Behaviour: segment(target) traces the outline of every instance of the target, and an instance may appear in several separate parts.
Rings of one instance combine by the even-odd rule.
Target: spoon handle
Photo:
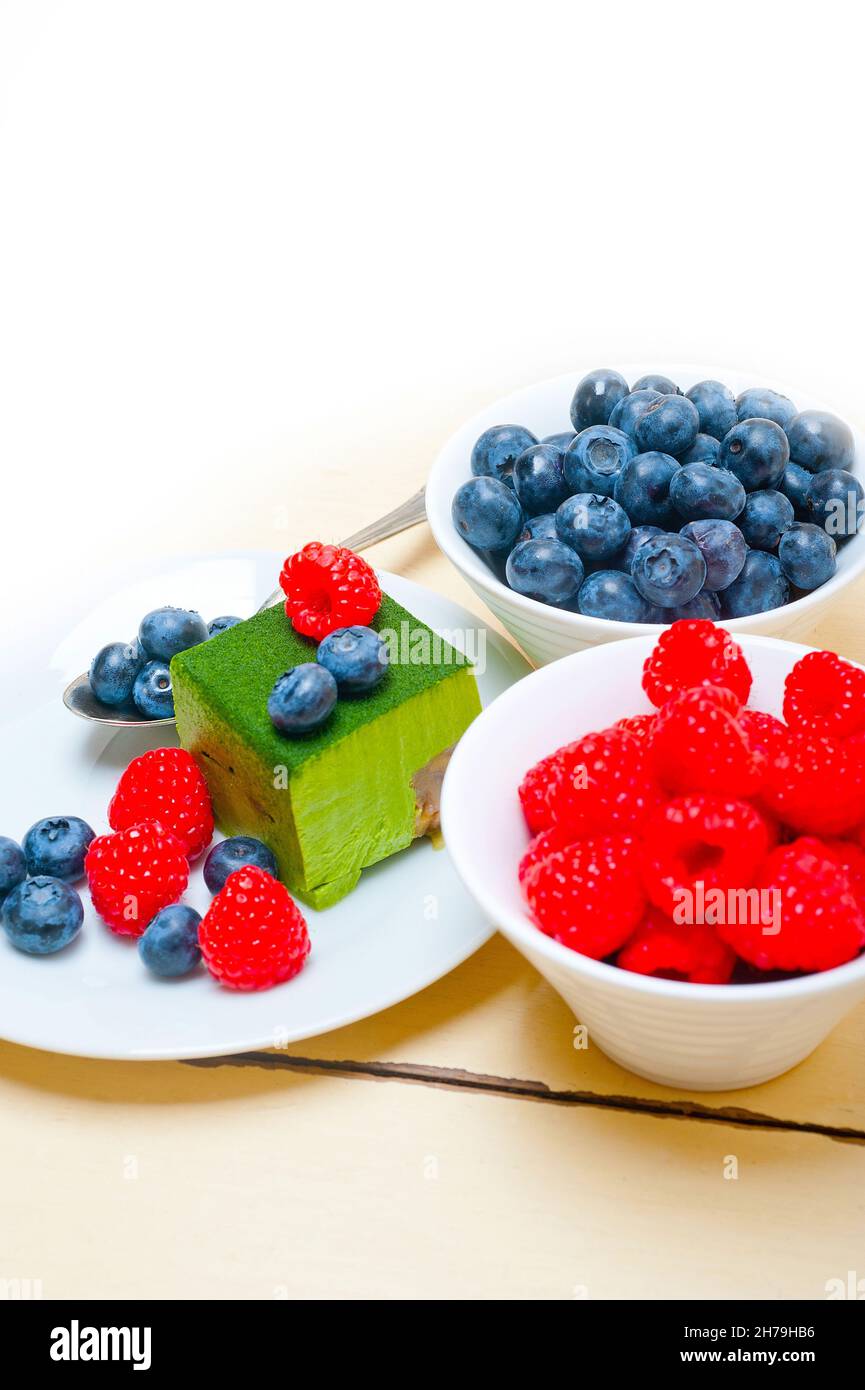
[[[398,534],[424,520],[426,515],[425,509],[424,490],[422,487],[416,494],[385,515],[343,540],[340,545],[355,551],[359,551]],[[282,601],[283,597],[281,589],[276,589],[262,605],[260,610],[274,605]]]

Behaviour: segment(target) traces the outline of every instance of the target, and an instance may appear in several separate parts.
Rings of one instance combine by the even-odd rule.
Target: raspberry
[[[533,917],[542,932],[570,948],[595,959],[601,959],[621,947],[642,917],[645,909],[645,896],[639,877],[634,839],[628,835],[590,837],[549,856],[530,870],[524,882],[524,890]]]
[[[149,751],[132,760],[121,777],[109,806],[108,821],[113,830],[120,831],[145,821],[157,821],[174,836],[188,858],[195,859],[205,850],[213,835],[214,823],[209,793],[203,776],[191,755],[182,748],[164,748]]]
[[[856,827],[865,819],[865,764],[844,741],[799,730],[788,730],[768,763],[761,799],[779,819],[800,833],[839,835]]]
[[[818,735],[830,735],[842,738],[865,730],[865,671],[828,651],[811,652],[798,661],[785,680],[784,715],[789,727]]]
[[[751,885],[760,866],[775,842],[774,827],[758,809],[747,802],[708,794],[682,796],[671,801],[653,816],[644,829],[641,860],[644,883],[649,897],[667,915],[674,916],[676,908],[690,901],[699,883],[707,893],[710,889],[745,888]]]
[[[738,702],[735,695],[726,689],[699,687],[678,692],[659,712],[650,746],[650,761],[660,782],[672,792],[712,791],[722,795],[747,796],[754,794],[762,783],[766,762],[765,756],[752,748],[737,718]]]
[[[280,577],[280,585],[286,596],[285,611],[296,631],[320,641],[337,628],[368,624],[379,609],[382,596],[374,571],[361,557],[343,547],[311,542],[285,560]]]
[[[865,905],[865,849],[860,845],[844,839],[829,838],[822,842],[828,856],[838,863],[846,875],[855,898],[860,904]]]
[[[787,735],[787,726],[774,716],[764,712],[742,707],[737,716],[737,720],[744,732],[751,748],[765,755],[767,759],[772,757]]]
[[[654,730],[656,718],[656,714],[642,714],[618,720],[614,726],[617,729],[623,729],[640,739],[648,741]]]
[[[208,970],[224,987],[244,991],[264,989],[289,980],[302,969],[310,950],[310,942],[304,917],[284,886],[264,870],[250,865],[236,870],[229,875],[222,890],[213,900],[199,928],[199,944]]]
[[[547,789],[561,776],[561,755],[564,750],[560,749],[541,760],[527,771],[519,787],[519,796],[524,815],[530,832],[535,835],[552,825],[552,815],[547,798]]]
[[[707,619],[677,621],[662,635],[644,666],[642,686],[652,703],[659,707],[678,691],[703,685],[719,685],[732,690],[744,705],[752,685],[751,673],[741,649],[728,632]]]
[[[743,959],[763,970],[822,971],[851,960],[865,945],[865,921],[843,870],[818,839],[806,837],[772,851],[758,876],[757,887],[775,894],[777,918],[769,929],[758,924],[734,922],[719,927],[719,933]]]
[[[717,934],[713,927],[703,924],[678,924],[652,908],[619,954],[615,963],[621,968],[640,974],[707,984],[723,984],[729,982],[736,963],[735,953]]]
[[[94,839],[89,846],[84,865],[94,908],[112,930],[119,935],[140,936],[160,909],[178,901],[186,889],[189,873],[188,863],[177,840],[159,824],[152,820]]]
[[[586,736],[559,750],[560,775],[548,785],[547,802],[554,822],[567,827],[573,838],[589,834],[636,829],[663,799],[648,769],[644,742],[626,730],[613,728]]]
[[[535,836],[522,858],[518,870],[518,877],[520,884],[524,884],[531,870],[538,864],[542,863],[553,854],[569,847],[573,842],[573,837],[565,827],[553,826]]]

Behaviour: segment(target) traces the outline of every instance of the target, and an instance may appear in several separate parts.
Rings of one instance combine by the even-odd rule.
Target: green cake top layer
[[[392,660],[380,685],[371,694],[340,698],[328,722],[318,731],[291,739],[275,731],[267,713],[267,699],[277,678],[291,667],[316,660],[317,643],[294,632],[282,605],[269,609],[172,658],[171,669],[174,686],[190,686],[218,718],[230,723],[241,739],[253,743],[266,762],[295,770],[335,742],[472,664],[467,658],[386,594],[377,614],[369,626],[387,635]]]

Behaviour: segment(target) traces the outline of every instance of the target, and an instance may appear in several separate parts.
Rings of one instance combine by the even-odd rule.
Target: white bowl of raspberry
[[[627,563],[621,554],[605,560],[588,560],[574,537],[570,537],[584,563],[586,578],[595,587],[591,600],[584,600],[585,587],[580,587],[577,596],[559,603],[531,596],[532,581],[526,582],[506,573],[515,553],[508,548],[486,553],[472,546],[454,523],[454,503],[457,492],[473,478],[473,451],[485,433],[509,421],[525,447],[526,438],[544,442],[573,434],[570,410],[578,386],[596,376],[618,377],[620,373],[588,373],[581,369],[509,393],[472,417],[447,441],[433,464],[426,487],[426,511],[431,529],[439,548],[537,666],[595,645],[662,631],[665,622],[684,615],[665,608],[671,617],[653,621],[625,621],[598,615],[602,606],[605,612],[620,611],[601,582],[610,572],[627,570],[633,563],[633,554]],[[780,564],[780,545],[757,535],[760,529],[752,516],[746,526],[744,512],[734,518],[733,530],[748,533],[747,552],[742,549],[742,562],[752,574],[752,564],[757,573],[751,588],[764,581],[770,593],[778,582],[782,593],[781,606],[768,606],[765,611],[753,611],[754,602],[779,602],[738,592],[735,603],[730,596],[745,580],[745,568],[731,587],[725,577],[706,578],[704,588],[691,603],[717,606],[717,613],[706,610],[704,616],[718,617],[731,632],[752,632],[808,642],[837,595],[865,572],[865,529],[846,539],[836,525],[839,541],[835,557],[829,561],[830,577],[821,574],[819,586],[805,590],[774,572]],[[813,437],[808,428],[816,415],[822,418],[834,408],[799,389],[776,381],[765,381],[757,391],[752,375],[735,369],[704,365],[643,363],[622,365],[620,382],[646,394],[641,382],[650,380],[686,393],[722,383],[740,414],[738,427],[756,424],[750,414],[758,409],[773,412],[768,428],[790,452],[789,462],[807,457],[807,471],[840,467],[859,478],[851,487],[865,483],[865,438],[846,409],[834,418],[846,441],[838,454],[819,458],[801,445],[802,428],[795,423],[804,419],[809,448]],[[524,490],[523,519],[530,518],[516,539],[548,537],[538,524],[550,520],[557,499],[543,504]],[[590,484],[577,464],[575,470],[581,482],[571,473],[562,453],[564,493],[606,492],[615,500],[619,487],[600,477]],[[718,519],[733,514],[710,506],[692,514],[686,507],[672,520],[668,517],[659,528],[668,533],[679,528],[693,526],[692,515]],[[653,443],[634,448],[650,447],[654,452],[640,454],[641,459],[665,459],[672,470],[692,461],[692,451],[670,455]],[[704,426],[701,404],[699,447],[715,446],[727,424]],[[660,514],[638,511],[628,502],[634,532],[663,519]],[[851,490],[844,512],[844,525],[852,531],[863,510]],[[801,532],[800,523],[817,520],[803,503],[789,513],[786,524]],[[784,481],[772,481],[770,490],[753,492],[748,484],[749,497],[778,499],[778,491],[789,487],[785,474]],[[509,456],[490,482],[511,481],[518,468]],[[613,413],[608,425],[628,424]],[[581,417],[576,418],[585,438],[597,425],[584,430]],[[783,444],[786,432],[797,442]],[[531,517],[540,506],[546,515]],[[736,537],[736,546],[745,546],[742,537]],[[703,428],[716,432],[708,438]],[[620,429],[611,432],[621,440]],[[605,409],[597,419],[607,418]],[[762,572],[772,570],[768,580]],[[745,404],[756,397],[758,404]]]
[[[732,666],[729,651],[707,658],[706,678],[728,680],[735,693],[684,689],[659,711],[642,688],[644,665],[657,646],[653,636],[594,647],[537,670],[500,697],[473,723],[454,752],[443,788],[441,825],[459,876],[487,917],[563,996],[595,1044],[622,1066],[657,1083],[693,1090],[728,1090],[756,1085],[784,1072],[805,1058],[865,994],[865,854],[859,837],[865,824],[865,735],[848,732],[865,722],[865,669],[782,640],[743,634]],[[690,657],[678,666],[656,664],[655,701],[664,680],[690,688],[703,671]],[[519,789],[528,770],[567,744],[570,752],[529,782],[521,801]],[[536,830],[546,824],[545,839],[533,840],[524,807]],[[637,723],[609,734],[612,725],[637,717]]]

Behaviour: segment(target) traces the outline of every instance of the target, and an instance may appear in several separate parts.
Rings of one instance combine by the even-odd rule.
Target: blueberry
[[[827,469],[811,476],[807,497],[807,510],[814,522],[823,526],[827,533],[837,541],[848,539],[855,535],[861,527],[863,519],[863,500],[865,496],[862,485],[852,473],[841,469]]]
[[[752,388],[741,393],[735,400],[738,421],[758,418],[771,420],[784,430],[796,414],[796,407],[787,397],[768,389]]]
[[[169,662],[174,655],[206,640],[208,635],[207,625],[197,612],[169,607],[164,607],[150,612],[142,619],[139,630],[139,640],[148,658]]]
[[[498,581],[506,586],[506,563],[508,550],[501,550],[493,551],[487,550],[478,552],[479,556],[483,559]]]
[[[705,619],[714,621],[721,616],[721,605],[719,597],[716,593],[704,589],[687,603],[679,606],[672,610],[666,610],[668,616],[666,621]]]
[[[89,683],[94,696],[104,704],[114,707],[128,703],[131,699],[135,678],[147,659],[136,639],[133,643],[114,642],[103,647],[92,660],[89,673]]]
[[[624,546],[631,524],[623,508],[611,498],[598,494],[579,493],[565,500],[556,513],[558,538],[578,553],[582,560],[591,562],[609,559]]]
[[[548,540],[521,541],[510,554],[506,567],[507,582],[513,590],[538,601],[557,606],[570,604],[576,597],[584,576],[584,566],[575,551],[558,539]]]
[[[734,520],[743,510],[746,500],[745,490],[741,483],[731,472],[704,462],[697,462],[681,467],[670,482],[670,499],[680,516],[686,521],[709,519]]]
[[[662,534],[661,528],[653,525],[645,525],[632,528],[622,549],[614,558],[612,562],[616,570],[630,574],[632,569],[634,556],[639,548],[653,535]]]
[[[791,461],[812,472],[835,468],[850,470],[854,464],[854,439],[851,429],[840,419],[831,413],[810,410],[801,412],[787,426]]]
[[[796,523],[782,536],[779,548],[779,561],[785,577],[800,590],[810,591],[823,585],[834,575],[836,568],[836,546],[834,540],[821,527],[808,523]]]
[[[290,736],[303,734],[319,729],[329,717],[337,701],[337,682],[329,670],[317,663],[310,662],[301,664],[286,672],[277,679],[268,698],[267,709],[271,721],[278,732]]]
[[[710,434],[698,433],[694,444],[680,456],[680,462],[684,465],[695,463],[707,463],[715,467],[719,466],[720,450],[720,441]]]
[[[696,384],[685,393],[698,410],[700,431],[720,441],[738,421],[736,403],[731,391],[719,381],[709,379]]]
[[[26,859],[22,848],[10,838],[5,836],[0,836],[0,905],[10,891],[25,879],[27,875]]]
[[[371,691],[382,681],[387,669],[389,657],[386,643],[372,628],[358,625],[334,630],[320,642],[316,656],[317,661],[332,674],[337,683],[339,694],[365,694]]]
[[[673,533],[651,537],[637,552],[633,566],[633,579],[640,593],[651,603],[664,608],[673,608],[687,603],[701,591],[706,577],[707,565],[700,550],[689,538]]]
[[[260,839],[244,836],[234,836],[217,843],[209,852],[204,864],[203,873],[205,883],[210,893],[215,895],[221,891],[230,874],[241,867],[254,865],[274,877],[278,878],[277,863],[271,850]]]
[[[239,624],[243,621],[240,617],[226,615],[215,618],[208,623],[207,629],[209,637],[213,637],[230,628]]]
[[[653,390],[662,395],[682,395],[681,388],[669,378],[660,374],[646,374],[633,384],[632,391]]]
[[[513,486],[512,473],[517,457],[527,449],[538,442],[535,436],[522,426],[504,424],[490,427],[479,437],[473,448],[471,458],[471,470],[474,475],[497,479],[509,487]]]
[[[748,552],[741,574],[722,592],[722,605],[725,616],[730,618],[745,617],[782,607],[789,599],[789,585],[777,556],[764,551],[752,550]]]
[[[84,859],[95,832],[83,819],[74,816],[45,818],[35,823],[27,832],[22,842],[28,874],[32,876],[42,875],[72,883],[84,876]]]
[[[557,449],[563,454],[576,436],[576,432],[572,430],[568,430],[544,436],[540,441],[540,444],[549,445]]]
[[[751,418],[731,428],[721,444],[720,465],[738,477],[747,492],[776,487],[782,481],[789,459],[789,445],[783,429],[775,422],[761,418]]]
[[[611,413],[609,425],[614,428],[619,429],[633,439],[637,421],[649,406],[661,398],[661,393],[653,390],[633,391],[619,402]]]
[[[678,524],[677,514],[669,498],[670,482],[680,468],[678,461],[664,453],[652,451],[637,456],[627,462],[618,476],[614,489],[615,500],[625,509],[633,525],[655,525],[664,529],[671,529]]]
[[[627,461],[636,455],[636,446],[631,438],[622,431],[610,426],[592,426],[580,432],[575,438],[563,459],[564,476],[567,487],[566,495],[576,492],[591,492],[612,497],[616,479]]]
[[[78,893],[65,882],[49,876],[41,874],[16,885],[5,899],[2,909],[2,924],[12,945],[22,951],[36,955],[51,954],[65,947],[79,933],[83,919],[83,906]]]
[[[640,452],[662,452],[670,455],[677,456],[687,451],[695,442],[700,424],[698,412],[693,403],[684,395],[665,395],[648,407],[638,420],[635,427],[635,439]]]
[[[523,523],[522,509],[511,488],[491,477],[475,477],[461,486],[453,498],[452,507],[452,518],[457,531],[466,541],[477,549],[494,551],[511,549]]]
[[[580,613],[586,616],[614,621],[647,623],[659,621],[657,612],[638,590],[631,576],[619,571],[600,570],[590,575],[584,582],[579,593],[578,604]]]
[[[530,516],[554,511],[569,493],[563,475],[563,455],[561,449],[552,444],[534,444],[521,454],[515,462],[513,470],[513,483],[516,494],[526,514]]]
[[[690,522],[682,528],[680,533],[695,544],[700,550],[708,568],[703,591],[714,593],[727,587],[737,578],[745,564],[748,548],[739,527],[730,521],[714,519]]]
[[[812,473],[798,465],[791,462],[787,466],[779,487],[792,503],[797,514],[801,515],[807,512],[807,495],[812,479]]]
[[[181,904],[174,904],[161,909],[151,921],[138,941],[138,950],[141,960],[152,973],[162,977],[172,978],[187,974],[197,966],[201,958],[201,952],[198,944],[201,915],[191,907]]]
[[[518,537],[518,541],[545,539],[557,539],[556,518],[553,512],[533,517],[526,521]]]
[[[164,661],[150,660],[142,669],[136,678],[133,688],[133,701],[139,712],[149,718],[170,718],[174,716],[174,706],[173,689],[169,666]]]
[[[570,415],[574,429],[578,432],[592,425],[607,424],[613,409],[629,392],[628,384],[619,373],[608,369],[599,369],[590,373],[579,382],[571,402]]]
[[[768,489],[749,494],[744,510],[737,522],[748,546],[765,551],[776,551],[783,534],[792,526],[795,519],[795,512],[792,504],[782,492]]]

